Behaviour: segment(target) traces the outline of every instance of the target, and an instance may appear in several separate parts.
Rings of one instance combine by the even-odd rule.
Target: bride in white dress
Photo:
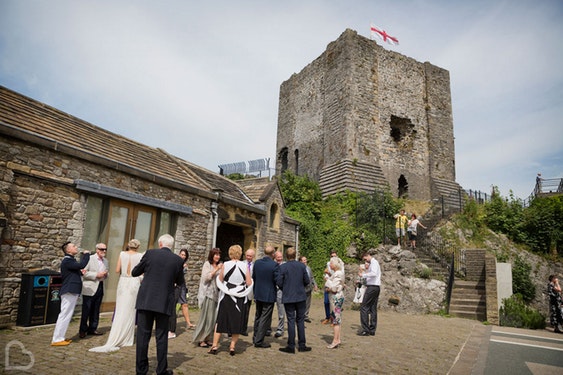
[[[138,253],[137,251],[140,245],[140,241],[134,239],[128,242],[127,250],[120,253],[116,270],[120,275],[117,291],[115,311],[111,328],[106,344],[102,346],[92,348],[88,351],[95,352],[110,352],[119,350],[123,346],[132,346],[134,339],[135,321],[136,313],[135,306],[137,295],[140,285],[141,277],[131,277],[131,271],[140,261],[144,254]]]

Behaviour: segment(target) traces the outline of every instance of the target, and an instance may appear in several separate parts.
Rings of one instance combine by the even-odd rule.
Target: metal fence
[[[537,178],[535,186],[533,191],[525,201],[525,205],[529,206],[530,202],[537,197],[543,197],[556,195],[563,194],[563,178],[547,179]]]

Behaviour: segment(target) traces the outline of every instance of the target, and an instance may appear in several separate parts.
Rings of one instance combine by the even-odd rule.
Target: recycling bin
[[[32,273],[22,274],[17,320],[16,324],[19,326],[31,326],[55,323],[60,311],[60,290],[62,283],[62,278],[60,273],[50,270],[44,269]]]

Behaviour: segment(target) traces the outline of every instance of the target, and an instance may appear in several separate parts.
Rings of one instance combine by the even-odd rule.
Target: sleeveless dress
[[[131,277],[131,271],[140,261],[144,254],[138,253],[130,254],[123,252],[120,253],[121,267],[121,275],[118,282],[115,311],[112,326],[106,344],[99,347],[91,348],[89,352],[111,352],[119,350],[123,346],[132,346],[134,341],[135,319],[136,315],[135,304],[142,277]]]
[[[217,332],[232,334],[242,334],[245,322],[244,313],[249,294],[252,290],[252,285],[246,286],[245,276],[247,271],[246,263],[239,261],[229,261],[224,263],[224,279],[222,283],[218,278],[216,279],[217,285],[220,291],[216,331]]]

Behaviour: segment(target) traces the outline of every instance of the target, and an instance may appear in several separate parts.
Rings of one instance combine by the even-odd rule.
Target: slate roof
[[[261,203],[265,201],[272,190],[276,187],[277,183],[276,180],[270,181],[268,177],[263,177],[261,178],[257,178],[238,180],[237,182],[246,194],[253,202],[257,204]]]
[[[153,180],[168,181],[204,192],[209,196],[217,191],[221,191],[222,196],[245,205],[253,205],[252,200],[240,189],[236,183],[216,173],[190,163],[159,148],[153,148],[99,127],[47,105],[0,86],[0,133],[26,140],[38,139],[56,150],[78,151],[82,156],[87,155],[88,160],[118,169],[142,171],[146,175],[154,176]]]

